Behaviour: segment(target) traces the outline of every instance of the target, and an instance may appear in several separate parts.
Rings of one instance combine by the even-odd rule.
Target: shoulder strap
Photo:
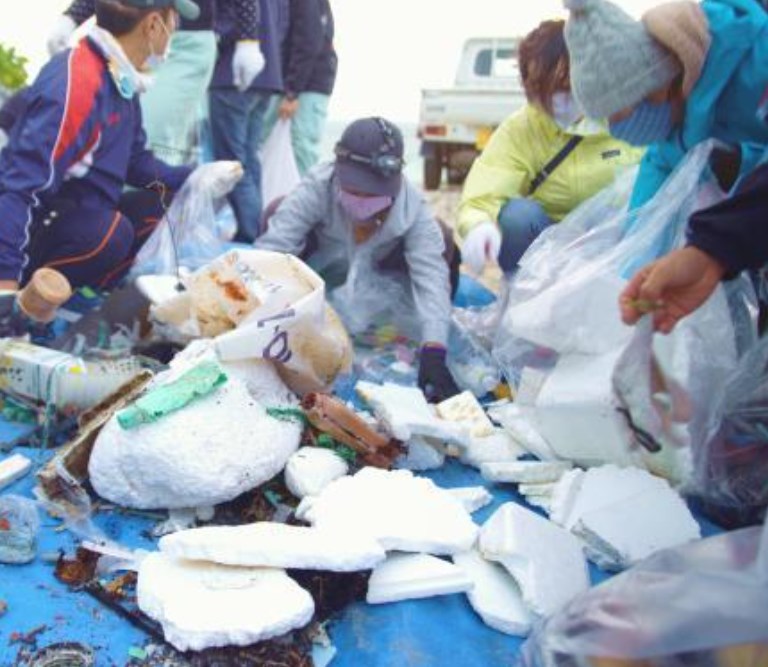
[[[583,136],[575,135],[570,138],[566,144],[543,168],[535,177],[532,181],[528,192],[528,196],[532,195],[547,179],[557,168],[571,153],[583,139]]]

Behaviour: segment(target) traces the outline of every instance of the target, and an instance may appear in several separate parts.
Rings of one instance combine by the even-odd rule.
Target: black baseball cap
[[[181,17],[187,20],[194,20],[198,18],[200,14],[200,9],[198,5],[191,0],[118,0],[121,4],[142,9],[151,9],[155,8],[159,9],[171,7],[175,9]]]
[[[342,188],[372,195],[396,197],[401,189],[404,146],[402,134],[394,124],[380,117],[357,119],[346,128],[335,148],[336,162],[335,170],[339,183]]]

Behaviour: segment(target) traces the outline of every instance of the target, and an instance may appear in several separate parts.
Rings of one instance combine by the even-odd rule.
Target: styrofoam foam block
[[[481,554],[487,559],[500,562],[515,578],[522,592],[524,600],[531,610],[538,615],[546,616],[557,611],[574,597],[589,587],[586,562],[580,542],[572,534],[537,514],[514,503],[508,503],[501,506],[485,524],[481,531],[479,543]]]
[[[472,588],[473,583],[464,570],[451,563],[427,554],[393,554],[375,568],[369,580],[366,601],[372,604],[394,602],[409,599],[414,599],[466,592]]]
[[[619,406],[613,390],[613,373],[622,348],[599,356],[562,355],[549,375],[538,396],[532,413],[535,425],[550,446],[559,457],[587,467],[609,463],[629,466],[633,461],[634,436],[628,427],[625,419],[617,410]]]
[[[552,496],[551,505],[550,519],[559,525],[565,527],[567,520],[580,489],[585,472],[578,468],[566,472],[555,485],[555,488]]]
[[[501,565],[487,560],[476,550],[452,556],[455,564],[464,570],[475,586],[467,593],[471,606],[488,626],[504,633],[517,636],[526,636],[531,629],[532,616],[523,600],[522,594],[516,581]]]
[[[20,454],[14,454],[0,461],[0,489],[8,486],[22,477],[30,470],[32,463],[28,458]]]
[[[461,452],[460,459],[463,463],[479,468],[485,463],[515,461],[527,452],[504,429],[494,428],[490,435],[483,437],[472,437],[469,443]]]
[[[473,513],[492,503],[494,498],[485,487],[479,486],[474,487],[465,487],[446,489],[449,493],[461,502],[468,513]]]
[[[179,532],[162,538],[158,545],[162,552],[174,557],[208,561],[235,566],[291,568],[340,572],[367,570],[384,560],[386,554],[378,542],[371,537],[350,531],[323,531],[318,529],[268,522],[261,522],[242,526],[211,526]]]
[[[469,391],[464,391],[436,405],[437,414],[444,420],[465,424],[472,438],[492,435],[495,428],[475,396]]]
[[[282,570],[261,568],[237,568],[202,562],[176,559],[159,552],[148,555],[140,564],[137,587],[137,604],[142,611],[161,624],[166,640],[179,650],[201,650],[212,647],[231,645],[243,646],[284,634],[309,623],[314,612],[312,597]]]
[[[418,388],[392,384],[377,385],[369,382],[361,381],[356,384],[355,389],[359,396],[365,400],[394,437],[405,442],[416,436],[423,436],[435,438],[447,442],[467,443],[470,435],[461,426],[438,418],[426,400],[422,391]]]
[[[518,491],[525,496],[531,496],[551,498],[558,483],[554,482],[548,483],[538,483],[520,484]]]
[[[552,506],[552,502],[549,497],[541,496],[526,496],[525,499],[528,504],[534,507],[541,509],[549,515],[551,512]]]
[[[333,451],[318,447],[302,447],[289,458],[284,471],[286,486],[293,495],[300,499],[308,495],[316,495],[332,481],[347,474],[349,470],[348,464]]]
[[[572,468],[572,464],[568,462],[559,462],[518,461],[512,462],[487,463],[481,466],[481,472],[484,478],[494,482],[523,483],[538,484],[555,482],[568,470]]]
[[[542,461],[554,460],[558,458],[537,427],[535,421],[534,409],[513,403],[508,403],[489,409],[488,414],[495,421],[502,425],[505,431],[509,433],[518,445],[522,447]]]
[[[341,478],[333,482],[318,495],[305,498],[297,510],[297,516],[321,529],[356,532],[374,537],[387,550],[394,550],[448,555],[471,548],[477,537],[478,529],[461,503],[447,491],[438,487],[430,480],[417,477],[407,470],[388,471],[367,467],[355,475]]]
[[[397,468],[415,471],[423,471],[436,469],[442,467],[445,461],[446,456],[444,447],[438,442],[432,443],[426,439],[418,436],[411,438],[407,445],[407,453],[396,460],[395,464]]]
[[[563,504],[559,509],[559,515],[562,519],[561,525],[570,531],[586,513],[614,505],[618,502],[648,490],[664,491],[671,490],[669,484],[664,480],[638,468],[631,467],[623,468],[613,465],[607,465],[587,470],[580,479],[578,490],[573,496],[570,506]]]

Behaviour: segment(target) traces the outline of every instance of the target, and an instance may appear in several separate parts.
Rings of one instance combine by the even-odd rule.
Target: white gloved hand
[[[244,40],[237,42],[233,58],[233,83],[240,92],[246,91],[264,68],[265,64],[265,60],[261,50],[259,42],[251,40]]]
[[[462,258],[472,271],[478,274],[482,272],[487,262],[497,262],[502,238],[497,225],[492,222],[483,222],[471,229],[461,246]]]
[[[77,27],[75,21],[65,13],[58,17],[54,26],[47,39],[47,47],[50,54],[52,56],[68,48],[70,39]]]
[[[208,163],[198,166],[190,176],[188,182],[191,188],[207,191],[213,198],[220,198],[230,193],[241,179],[244,173],[241,163],[237,161],[219,161]]]

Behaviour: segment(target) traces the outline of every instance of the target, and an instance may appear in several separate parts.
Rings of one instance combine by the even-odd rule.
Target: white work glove
[[[213,198],[221,198],[230,193],[241,179],[244,173],[241,163],[236,161],[219,161],[203,164],[196,168],[190,176],[188,182],[191,189],[207,191]]]
[[[48,37],[47,46],[49,53],[52,56],[68,48],[70,40],[77,26],[73,19],[66,14],[62,14],[58,18],[53,28]]]
[[[251,40],[244,40],[237,42],[233,58],[233,83],[240,92],[246,91],[264,68],[265,64],[265,60],[261,50],[259,42]]]
[[[497,225],[492,222],[483,222],[471,229],[465,239],[461,248],[463,262],[467,264],[474,273],[480,274],[488,262],[497,262],[502,238]]]

